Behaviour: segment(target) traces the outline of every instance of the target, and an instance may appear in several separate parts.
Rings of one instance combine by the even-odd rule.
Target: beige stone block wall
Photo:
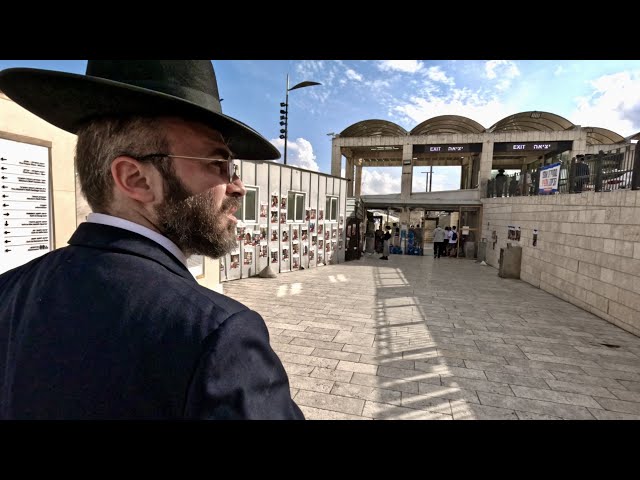
[[[500,248],[506,248],[508,225],[521,226],[521,238],[519,242],[511,241],[512,245],[520,245],[523,249],[521,272],[521,279],[576,305],[636,335],[640,335],[640,191],[620,191],[611,192],[571,194],[523,197],[483,199],[483,214],[482,237],[487,240],[487,263],[498,268]],[[533,246],[533,229],[538,229],[537,246]],[[491,239],[495,229],[498,239],[495,246]]]
[[[48,123],[24,109],[0,92],[0,134],[3,138],[43,146],[50,148],[51,168],[53,227],[54,231],[53,248],[64,247],[76,227],[75,198],[75,188],[73,160],[76,137]]]
[[[76,181],[74,163],[76,136],[54,126],[25,110],[0,92],[0,136],[7,139],[40,145],[50,148],[51,160],[52,202],[54,237],[54,249],[64,247],[79,223],[83,222],[91,211]],[[197,279],[200,284],[218,292],[222,293],[218,260],[205,259],[204,274]]]

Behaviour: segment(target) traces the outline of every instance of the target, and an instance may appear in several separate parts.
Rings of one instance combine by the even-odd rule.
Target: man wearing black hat
[[[16,68],[0,71],[0,90],[21,106],[58,127],[77,135],[76,169],[84,195],[93,211],[70,238],[69,245],[0,275],[0,419],[304,419],[291,397],[288,379],[280,359],[271,348],[263,317],[239,303],[199,285],[187,269],[186,258],[194,253],[218,258],[235,247],[236,212],[246,189],[235,173],[233,158],[267,160],[280,158],[279,152],[266,139],[245,124],[222,114],[212,61],[121,61],[88,61],[86,76],[43,70]]]
[[[589,183],[590,170],[588,164],[586,163],[583,155],[577,156],[577,160],[575,172],[576,172],[575,183],[575,187],[574,189],[575,193],[581,193],[585,185]]]

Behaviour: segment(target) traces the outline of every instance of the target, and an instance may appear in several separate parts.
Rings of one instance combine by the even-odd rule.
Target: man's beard
[[[226,197],[219,208],[215,208],[213,193],[211,189],[195,195],[191,194],[177,176],[172,172],[165,176],[166,195],[163,203],[156,208],[158,226],[162,229],[162,233],[180,248],[187,257],[194,254],[203,255],[213,258],[219,258],[233,250],[237,247],[235,223],[225,218],[234,208],[239,208],[241,204],[241,198],[233,197]]]

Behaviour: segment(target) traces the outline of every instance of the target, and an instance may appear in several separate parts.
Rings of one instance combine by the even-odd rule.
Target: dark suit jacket
[[[291,398],[287,376],[281,362],[270,346],[267,328],[260,315],[235,301],[199,285],[183,264],[156,242],[127,230],[94,223],[82,223],[65,246],[0,276],[0,419],[304,419],[303,415]]]

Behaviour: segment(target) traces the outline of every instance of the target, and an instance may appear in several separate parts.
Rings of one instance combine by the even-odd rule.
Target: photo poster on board
[[[277,265],[279,261],[278,249],[277,245],[276,247],[271,246],[270,259],[270,263],[273,264]]]
[[[253,245],[253,230],[246,227],[245,232],[243,244],[246,246],[249,245]]]
[[[558,190],[560,173],[561,163],[555,163],[550,165],[539,167],[539,186],[538,195],[558,193]]]
[[[279,211],[279,196],[277,191],[275,191],[271,193],[270,211]]]
[[[252,266],[253,264],[254,248],[252,247],[248,247],[244,249],[243,260],[243,265]]]
[[[238,242],[244,242],[245,228],[244,226],[240,226],[242,222],[238,222],[236,229],[236,238]]]
[[[286,216],[287,208],[287,196],[284,195],[281,197],[280,208],[281,213],[284,212]]]
[[[239,269],[240,261],[239,263],[240,254],[238,253],[231,253],[230,256],[230,270]]]
[[[260,216],[260,221],[266,221],[267,216],[268,212],[268,206],[267,202],[260,202],[260,213],[259,218]]]

